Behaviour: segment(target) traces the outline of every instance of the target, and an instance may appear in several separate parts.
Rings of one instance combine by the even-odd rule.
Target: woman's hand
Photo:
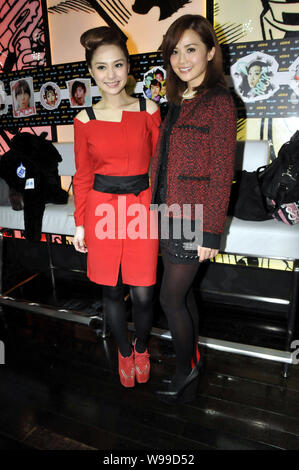
[[[84,227],[82,226],[77,226],[73,240],[73,244],[75,248],[78,252],[85,253],[87,252],[87,250],[84,239]]]
[[[197,249],[199,260],[199,262],[205,261],[205,260],[214,258],[215,257],[216,257],[219,251],[218,249],[213,249],[206,247],[198,246]]]

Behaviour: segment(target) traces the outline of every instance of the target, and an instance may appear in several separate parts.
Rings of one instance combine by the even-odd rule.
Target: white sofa
[[[291,226],[272,220],[268,220],[260,222],[252,221],[246,221],[233,217],[227,217],[225,232],[222,238],[221,249],[224,252],[260,257],[277,258],[292,260],[299,259],[299,224]],[[237,146],[236,161],[236,169],[241,169],[249,171],[254,171],[260,166],[266,165],[269,161],[269,149],[267,141],[247,141],[245,142],[238,142]]]
[[[287,301],[288,307],[286,350],[281,351],[200,337],[199,342],[209,347],[226,351],[280,361],[285,364],[284,374],[286,377],[288,364],[293,362],[290,346],[293,334],[297,306],[299,275],[299,224],[290,227],[274,220],[269,220],[262,222],[245,221],[232,217],[227,217],[225,232],[222,238],[221,251],[225,253],[262,258],[276,258],[294,261],[293,278],[290,287],[290,297]],[[53,287],[55,288],[55,281],[54,268],[51,256],[51,244],[49,234],[57,234],[70,236],[74,234],[75,226],[73,218],[74,206],[73,196],[70,196],[67,205],[47,204],[43,217],[42,232],[48,235],[47,239],[49,250],[49,266],[51,270]],[[237,143],[236,168],[252,171],[258,167],[268,163],[268,141],[246,141]],[[74,312],[52,308],[32,303],[20,302],[12,297],[0,296],[0,305],[14,305],[21,308],[72,321],[88,324],[93,318],[82,317]],[[64,159],[59,165],[59,175],[64,176],[73,176],[75,171],[73,143],[57,143],[55,145]],[[0,210],[0,227],[7,229],[24,230],[23,211],[17,212],[8,207],[2,206]],[[154,328],[152,333],[170,340],[170,332],[161,332]],[[106,335],[106,327],[104,322],[102,337]],[[271,297],[265,300],[271,302]]]

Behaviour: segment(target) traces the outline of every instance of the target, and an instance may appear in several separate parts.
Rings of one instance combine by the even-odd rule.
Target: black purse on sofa
[[[249,172],[242,170],[236,172],[235,180],[232,185],[230,200],[227,214],[244,220],[257,221],[261,221],[271,219],[272,217],[266,209],[264,203],[258,178],[257,171]]]

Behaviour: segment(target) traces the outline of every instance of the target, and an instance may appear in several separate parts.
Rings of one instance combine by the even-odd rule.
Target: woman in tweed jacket
[[[176,355],[176,373],[165,389],[157,392],[158,397],[167,402],[184,402],[194,400],[199,379],[199,372],[202,362],[198,348],[198,312],[192,289],[192,284],[199,267],[199,263],[216,256],[219,250],[221,233],[223,233],[233,174],[236,136],[236,114],[234,104],[225,84],[222,68],[222,55],[215,33],[210,23],[201,15],[183,15],[172,24],[164,37],[162,48],[163,57],[167,71],[167,96],[169,104],[169,111],[160,129],[160,133],[152,168],[151,178],[154,204],[166,204],[166,208],[172,205],[174,210],[162,212],[159,205],[160,245],[163,259],[164,271],[160,295],[160,303],[167,317]],[[163,231],[165,220],[169,221],[170,236]],[[191,231],[187,236],[184,226],[187,220],[190,224]],[[179,228],[181,235],[179,239],[175,234]]]

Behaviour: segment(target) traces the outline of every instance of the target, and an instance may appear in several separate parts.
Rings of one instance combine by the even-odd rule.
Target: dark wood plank
[[[96,448],[89,446],[60,434],[49,430],[49,429],[40,426],[36,428],[25,438],[23,443],[26,445],[30,445],[32,448],[40,450],[58,450],[69,451],[96,450]]]
[[[171,343],[151,337],[152,373],[150,383],[131,390],[125,390],[121,387],[117,373],[117,351],[112,337],[106,341],[98,340],[93,330],[86,327],[19,312],[10,312],[6,348],[7,364],[0,373],[1,386],[0,391],[0,431],[8,431],[7,438],[14,442],[29,443],[39,448],[47,448],[47,434],[52,448],[85,448],[130,450],[135,449],[231,449],[240,450],[277,449],[298,450],[299,430],[298,402],[299,398],[299,369],[295,366],[290,367],[290,375],[287,381],[281,378],[282,364],[204,349],[207,365],[197,400],[191,404],[178,407],[165,405],[154,398],[154,390],[160,387],[162,378],[173,374],[175,360]],[[256,341],[267,339],[267,348],[281,341],[280,329],[273,339],[267,332],[266,324],[252,324],[252,332],[249,319],[236,318],[236,308],[228,320],[231,335],[238,341],[243,340],[250,336]],[[69,299],[73,306],[89,308],[77,295]],[[62,301],[67,300],[68,292],[59,291]],[[46,293],[42,289],[39,294],[41,299]],[[207,331],[214,325],[211,320]],[[229,307],[224,314],[229,316]]]
[[[34,449],[33,447],[23,443],[18,440],[4,434],[0,433],[0,451],[33,451]]]
[[[247,440],[243,438],[245,433],[241,433],[244,423],[238,426],[238,433],[234,435],[231,431],[232,424],[225,429],[223,415],[220,423],[210,419],[200,399],[192,406],[178,407],[170,407],[171,418],[169,418],[169,407],[155,400],[152,394],[152,384],[147,385],[133,391],[122,390],[117,376],[109,371],[101,370],[97,377],[93,377],[92,366],[86,364],[85,371],[84,383],[82,387],[82,367],[75,363],[67,364],[71,358],[61,358],[60,369],[53,371],[56,387],[61,387],[67,395],[67,387],[71,387],[72,394],[67,399],[67,405],[75,407],[78,402],[90,407],[95,407],[95,415],[100,415],[102,419],[106,418],[105,425],[107,430],[111,432],[111,416],[115,417],[112,421],[119,423],[115,427],[125,433],[127,428],[133,423],[134,428],[138,431],[138,437],[142,436],[142,429],[139,424],[140,420],[146,426],[174,435],[170,438],[175,446],[179,445],[177,441],[173,436],[179,436],[186,448],[185,439],[196,440],[214,448],[220,442],[226,442],[235,448],[252,449],[276,447],[277,443],[269,442],[251,442],[254,432],[247,432]],[[79,413],[77,405],[78,415],[71,416],[78,421],[84,420],[84,416]],[[142,409],[136,405],[137,401],[142,405]],[[159,443],[157,432],[155,432],[155,438]],[[126,407],[118,405],[126,403]],[[78,394],[75,399],[73,394]],[[239,422],[234,422],[235,427]],[[92,396],[96,402],[91,400]],[[59,406],[59,401],[55,404]]]
[[[75,389],[76,381],[69,382],[70,376],[66,376],[68,384],[56,383],[56,390],[52,390],[47,393],[39,383],[35,383],[32,379],[27,382],[25,378],[13,377],[11,387],[17,391],[14,395],[13,400],[1,391],[0,395],[1,405],[5,409],[9,403],[13,404],[14,413],[20,412],[24,409],[33,411],[40,416],[44,409],[50,410],[53,415],[71,419],[73,422],[80,423],[102,430],[100,442],[104,449],[108,448],[107,433],[118,438],[131,441],[131,449],[138,448],[202,449],[207,447],[198,444],[196,440],[188,439],[182,436],[178,439],[168,432],[157,429],[153,432],[152,428],[144,420],[140,420],[140,411],[136,405],[136,395],[133,390],[122,390],[117,384],[117,391],[113,387],[99,390],[87,386],[85,392],[82,392],[82,384],[80,384],[80,393]],[[115,445],[115,437],[112,444]],[[118,395],[115,399],[116,391]],[[61,394],[63,394],[63,404]],[[17,404],[21,401],[22,405]]]

